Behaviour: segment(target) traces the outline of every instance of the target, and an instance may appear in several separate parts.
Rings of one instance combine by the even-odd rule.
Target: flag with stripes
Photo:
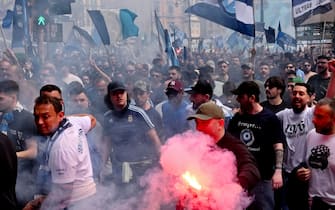
[[[107,10],[87,10],[98,33],[104,45],[109,45],[113,42],[124,40],[131,37],[137,37],[139,32],[139,28],[134,22],[137,16],[135,13],[127,9],[109,9]]]
[[[253,6],[253,0],[204,0],[206,1],[199,2],[187,8],[185,12],[190,13],[208,20],[246,35],[255,37],[255,26]]]

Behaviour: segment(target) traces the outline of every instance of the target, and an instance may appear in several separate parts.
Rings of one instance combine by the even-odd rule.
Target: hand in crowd
[[[39,196],[39,197],[33,200],[29,201],[26,205],[22,210],[39,210],[42,204],[46,197],[47,196]]]
[[[302,167],[303,168],[298,169],[296,173],[298,179],[302,181],[308,181],[310,179],[311,173],[310,169]]]
[[[330,72],[335,72],[335,59],[333,59],[328,62],[328,67]]]
[[[273,189],[278,189],[282,187],[283,185],[282,171],[280,170],[275,170],[275,172],[272,178],[272,185]]]
[[[96,67],[97,66],[95,61],[92,57],[91,59],[90,57],[89,62],[92,67]]]

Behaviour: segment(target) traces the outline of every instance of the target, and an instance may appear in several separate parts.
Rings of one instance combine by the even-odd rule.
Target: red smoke
[[[237,172],[235,155],[232,152],[218,148],[209,136],[199,132],[188,131],[180,135],[176,135],[168,140],[161,150],[161,157],[160,162],[163,170],[153,170],[141,181],[149,187],[145,194],[143,202],[149,204],[149,209],[155,209],[155,207],[162,205],[175,205],[182,200],[187,209],[195,209],[228,210],[244,209],[251,201],[247,194],[237,182]],[[193,176],[201,186],[201,190],[194,189],[181,176],[187,172]]]

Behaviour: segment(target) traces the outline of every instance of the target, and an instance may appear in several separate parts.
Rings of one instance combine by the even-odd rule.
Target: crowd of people
[[[1,166],[4,170],[1,180],[0,206],[6,209],[84,209],[88,204],[99,203],[100,187],[113,185],[116,197],[103,199],[107,203],[115,199],[135,199],[131,209],[140,209],[137,205],[146,190],[139,180],[151,169],[159,168],[160,148],[172,137],[190,130],[197,130],[211,136],[216,146],[233,152],[236,157],[237,181],[253,199],[249,210],[298,209],[326,210],[335,208],[335,98],[335,61],[332,52],[315,57],[301,52],[276,54],[261,52],[257,59],[243,58],[230,53],[200,52],[190,52],[187,59],[180,58],[180,66],[168,65],[162,56],[158,55],[149,63],[137,63],[131,60],[122,64],[116,54],[85,56],[75,51],[69,52],[57,50],[50,59],[40,63],[30,58],[19,59],[11,49],[6,49],[0,59],[0,110]],[[160,209],[170,209],[163,205]]]

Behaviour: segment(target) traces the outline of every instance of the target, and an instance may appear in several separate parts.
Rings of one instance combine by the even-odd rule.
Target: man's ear
[[[63,118],[65,115],[64,111],[60,111],[58,114],[58,117]]]
[[[255,101],[256,97],[255,95],[251,95],[250,97],[249,95],[249,100]]]

